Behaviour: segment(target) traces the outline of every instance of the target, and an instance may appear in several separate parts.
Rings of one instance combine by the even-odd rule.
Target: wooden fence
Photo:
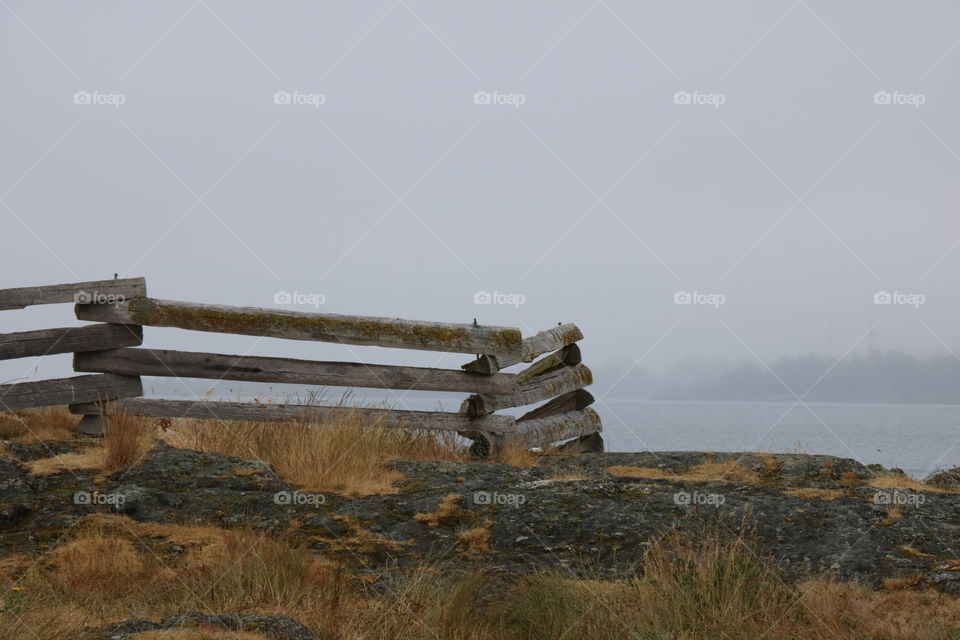
[[[0,334],[0,360],[73,352],[73,370],[94,375],[0,385],[0,411],[68,404],[72,412],[89,417],[119,412],[154,417],[271,421],[296,417],[323,420],[349,410],[392,427],[455,431],[475,441],[472,450],[482,456],[507,442],[536,447],[573,439],[586,450],[603,449],[599,414],[588,408],[594,398],[583,388],[592,383],[591,371],[581,362],[580,329],[565,323],[525,338],[518,328],[301,312],[249,307],[219,306],[148,298],[144,278],[135,278],[0,290],[0,310],[23,308],[30,305],[73,302],[77,320],[97,322],[89,325]],[[141,376],[153,376],[275,383],[470,393],[458,412],[364,409],[288,404],[176,400],[143,398]],[[187,330],[477,355],[460,370],[166,350],[142,348],[144,326],[174,327]],[[518,418],[495,411],[545,402]],[[522,363],[530,363],[517,373],[503,370]]]

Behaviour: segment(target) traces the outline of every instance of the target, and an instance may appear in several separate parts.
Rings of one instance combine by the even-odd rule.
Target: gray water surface
[[[960,406],[832,403],[810,403],[806,406],[790,403],[756,402],[633,401],[609,399],[595,405],[603,419],[606,448],[610,451],[671,450],[767,451],[827,454],[854,458],[864,463],[878,463],[888,467],[900,467],[913,476],[923,477],[936,469],[960,466]]]

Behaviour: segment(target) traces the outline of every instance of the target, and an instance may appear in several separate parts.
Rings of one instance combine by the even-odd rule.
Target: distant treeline
[[[815,402],[938,403],[960,404],[960,360],[951,355],[920,358],[894,350],[852,355],[838,362],[812,354],[800,357],[783,357],[769,364],[769,368],[755,362],[736,364],[687,360],[659,375],[637,367],[616,383],[624,368],[611,367],[594,368],[598,391],[609,390],[609,397],[667,400],[777,401],[794,399],[787,387],[801,396],[813,385],[805,400]]]

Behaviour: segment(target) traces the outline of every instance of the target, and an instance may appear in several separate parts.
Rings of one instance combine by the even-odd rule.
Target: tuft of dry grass
[[[487,520],[479,525],[457,532],[458,539],[463,543],[465,551],[469,554],[478,554],[490,551],[491,547],[490,542],[492,538],[492,533],[490,529],[493,524],[491,520]]]
[[[441,524],[448,525],[456,523],[462,516],[462,510],[459,504],[463,497],[462,495],[454,493],[446,496],[439,501],[437,508],[434,512],[424,513],[418,513],[414,515],[414,519],[430,527],[435,527]]]
[[[936,558],[935,555],[923,552],[908,544],[900,545],[899,544],[898,548],[905,553],[912,556],[925,558],[930,559]]]
[[[141,460],[157,439],[157,429],[152,420],[141,417],[120,413],[107,416],[100,416],[104,423],[106,454],[103,467],[104,471],[111,473],[129,469]]]
[[[528,467],[535,466],[538,462],[540,456],[518,443],[505,443],[496,447],[493,461],[516,467]]]
[[[887,473],[874,478],[869,481],[870,486],[881,488],[894,488],[911,489],[917,491],[944,492],[944,490],[924,483],[909,476],[893,473]]]
[[[769,621],[786,617],[797,604],[798,595],[794,589],[787,585],[774,564],[768,559],[751,551],[751,536],[749,531],[741,531],[740,535],[732,537],[718,527],[704,526],[693,534],[674,530],[655,540],[644,557],[644,578],[633,583],[640,597],[649,601],[651,623],[691,638],[726,638],[759,637],[768,630]]]
[[[114,596],[133,590],[145,576],[146,569],[143,558],[131,541],[111,534],[98,532],[97,535],[82,536],[54,549],[48,556],[48,575],[51,585],[62,590],[109,596]]]
[[[761,452],[757,454],[763,462],[765,473],[771,476],[779,476],[784,462],[780,457],[772,453]]]
[[[733,481],[755,483],[761,479],[759,474],[740,465],[734,461],[720,463],[709,461],[703,463],[678,472],[658,468],[640,467],[620,465],[608,467],[605,470],[613,476],[650,479],[668,479],[672,480],[701,482],[710,481]]]
[[[84,451],[59,454],[48,458],[43,458],[27,462],[25,465],[30,472],[37,476],[47,476],[71,470],[99,470],[104,468],[107,455],[106,448],[101,445],[92,445]]]
[[[913,574],[899,577],[886,578],[882,581],[881,588],[888,591],[892,591],[914,589],[922,585],[926,580],[925,574]]]

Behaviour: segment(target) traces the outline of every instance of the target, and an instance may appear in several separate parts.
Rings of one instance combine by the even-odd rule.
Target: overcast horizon
[[[516,326],[527,335],[565,321],[581,326],[586,363],[662,370],[685,359],[766,362],[813,352],[829,358],[887,348],[929,357],[960,353],[956,275],[960,260],[958,85],[960,7],[950,3],[702,2],[671,6],[606,1],[467,5],[409,0],[355,4],[183,2],[161,4],[2,1],[0,5],[0,79],[5,87],[0,135],[0,215],[4,220],[3,288],[143,275],[152,297],[199,302]],[[464,357],[146,328],[146,347],[457,367]],[[72,307],[55,305],[4,312],[4,332],[73,325]],[[0,381],[68,375],[70,356],[0,362]]]

